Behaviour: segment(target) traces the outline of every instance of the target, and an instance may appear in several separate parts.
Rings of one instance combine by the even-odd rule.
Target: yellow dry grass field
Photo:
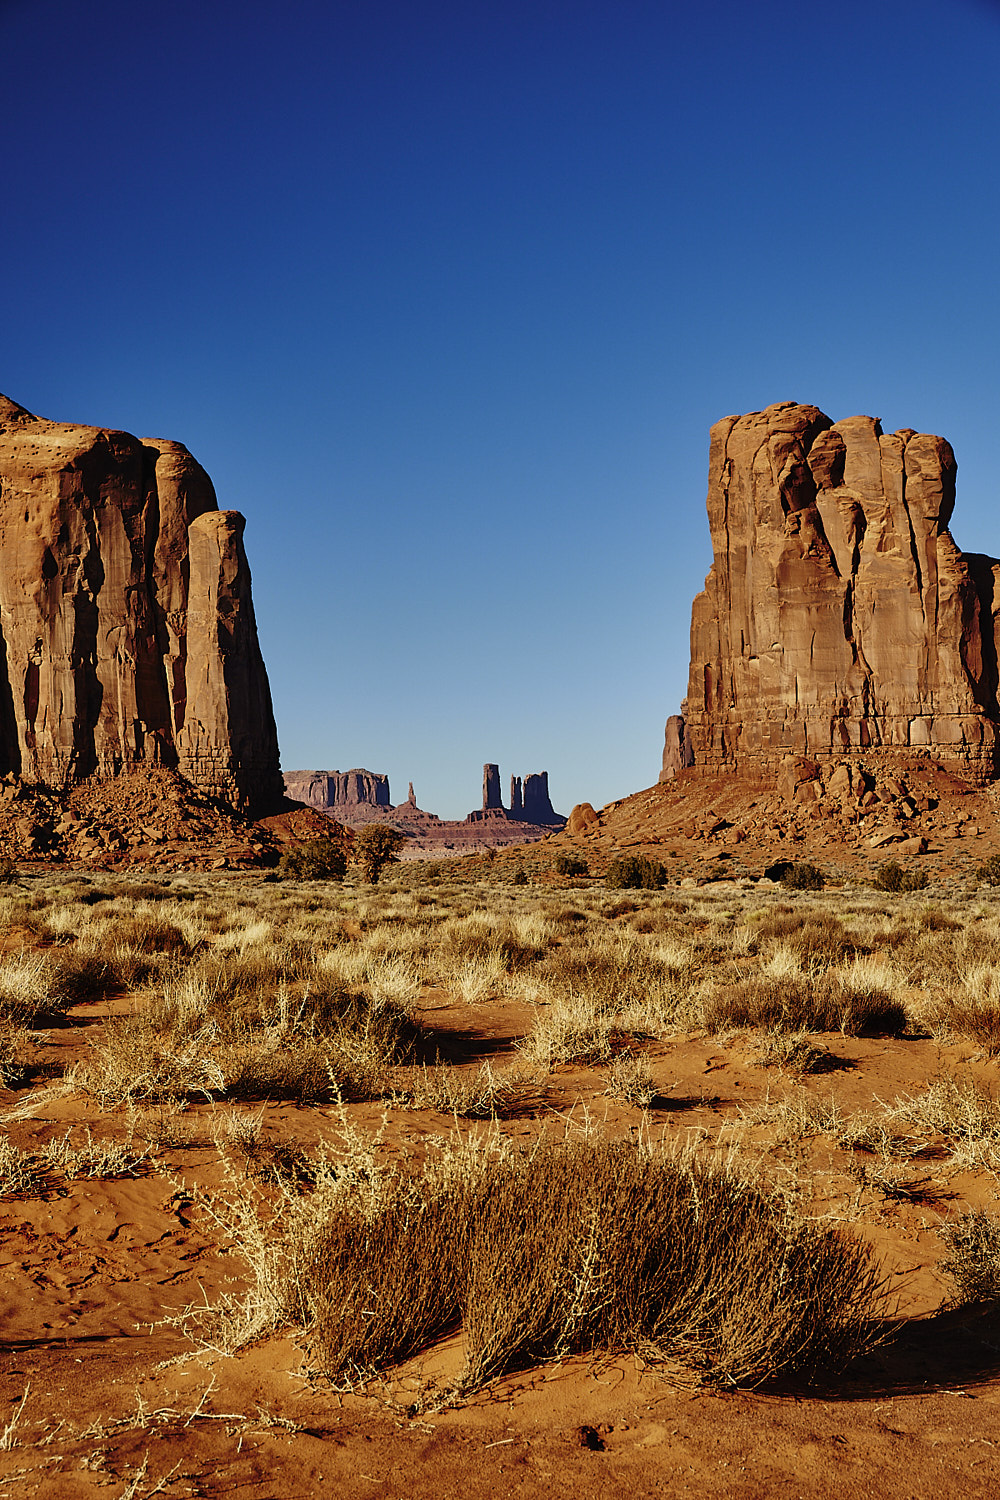
[[[749,879],[632,891],[571,873],[514,881],[511,861],[395,865],[377,885],[244,874],[122,875],[33,871],[0,892],[0,1317],[0,1491],[13,1496],[440,1496],[480,1489],[522,1495],[767,1495],[992,1493],[999,1477],[992,1434],[1000,1398],[1000,892],[968,878],[894,894],[856,880],[812,892]]]

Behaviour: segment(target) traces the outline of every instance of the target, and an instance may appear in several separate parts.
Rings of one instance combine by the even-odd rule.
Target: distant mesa
[[[946,439],[905,429],[889,434],[869,415],[834,422],[816,407],[784,401],[752,414],[727,417],[712,427],[707,507],[715,556],[703,590],[692,603],[690,679],[682,715],[668,719],[661,781],[691,766],[709,772],[771,773],[787,757],[848,758],[930,759],[972,780],[993,780],[1000,770],[998,659],[1000,652],[1000,561],[959,550],[948,528],[955,501],[956,461]]]
[[[220,511],[210,477],[179,442],[140,439],[123,431],[47,421],[0,395],[0,774],[35,786],[64,789],[90,777],[109,778],[147,768],[175,770],[199,790],[252,817],[277,811],[283,801],[278,746],[267,674],[259,647],[243,536],[245,520],[237,511]]]
[[[284,773],[285,792],[289,798],[323,810],[349,810],[364,807],[379,807],[387,809],[391,807],[388,776],[356,768],[346,772],[334,771],[300,771]]]

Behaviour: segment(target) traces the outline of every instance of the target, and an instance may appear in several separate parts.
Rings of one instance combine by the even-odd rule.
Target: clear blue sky
[[[42,415],[183,440],[214,477],[221,505],[245,512],[258,620],[286,768],[363,766],[390,774],[395,801],[412,776],[422,806],[452,817],[478,804],[482,762],[500,761],[503,776],[547,768],[556,807],[622,796],[656,780],[664,720],[685,693],[690,603],[711,561],[704,507],[708,428],[719,417],[791,398],[948,436],[959,458],[958,544],[1000,554],[997,490],[1000,8],[983,0],[848,0],[838,3],[635,0],[198,0],[1,0],[3,200],[0,390]]]

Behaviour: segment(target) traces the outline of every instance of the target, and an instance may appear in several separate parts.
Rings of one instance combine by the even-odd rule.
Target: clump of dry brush
[[[755,1189],[736,1169],[636,1141],[614,1141],[591,1134],[520,1150],[499,1137],[459,1141],[431,1156],[414,1176],[368,1164],[329,1169],[309,1199],[289,1187],[280,1213],[264,1198],[252,1209],[242,1193],[220,1215],[257,1278],[254,1291],[227,1315],[229,1342],[259,1335],[286,1320],[302,1326],[319,1367],[337,1384],[357,1384],[460,1332],[466,1361],[452,1393],[472,1390],[503,1371],[581,1351],[633,1351],[652,1364],[683,1365],[714,1384],[759,1384],[787,1372],[807,1378],[842,1367],[879,1340],[887,1308],[884,1282],[868,1245],[798,1217],[783,1199]]]

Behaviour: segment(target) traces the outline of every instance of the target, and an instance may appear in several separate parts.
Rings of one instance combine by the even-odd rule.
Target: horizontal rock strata
[[[945,439],[907,429],[884,435],[877,420],[863,415],[834,423],[816,407],[787,402],[717,423],[711,430],[708,511],[715,557],[704,588],[692,605],[690,678],[683,725],[669,731],[665,769],[680,769],[689,754],[700,768],[772,769],[785,756],[855,756],[871,749],[941,760],[979,779],[996,775],[1000,737],[997,661],[1000,562],[959,551],[948,529],[955,498],[956,459]]]

